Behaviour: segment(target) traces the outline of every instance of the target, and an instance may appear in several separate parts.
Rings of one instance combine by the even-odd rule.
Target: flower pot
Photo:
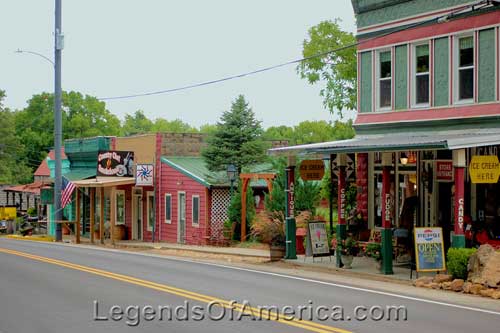
[[[350,255],[341,255],[341,259],[344,266],[342,267],[346,269],[350,269],[352,268],[352,264],[354,256]]]
[[[270,248],[270,260],[273,261],[278,261],[284,258],[286,250],[285,246],[281,245],[271,245]]]

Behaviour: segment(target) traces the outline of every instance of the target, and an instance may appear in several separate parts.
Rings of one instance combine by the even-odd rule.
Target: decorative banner
[[[304,181],[313,180],[322,180],[325,172],[325,166],[323,161],[321,160],[305,160],[301,162],[299,170],[301,179],[306,180]]]
[[[497,183],[500,175],[500,165],[498,157],[494,155],[490,155],[480,156],[476,155],[473,156],[469,166],[469,172],[472,183]]]
[[[153,186],[154,182],[154,165],[152,164],[137,164],[136,169],[136,186]]]
[[[354,153],[349,153],[347,154],[346,155],[346,180],[351,181],[355,181],[356,179],[355,180],[356,162],[355,164],[356,157]],[[334,158],[330,160],[330,166],[333,171],[333,173],[337,178],[339,174],[339,168],[337,158],[338,158],[338,154],[333,154]]]
[[[437,161],[436,164],[436,180],[440,182],[449,182],[453,181],[453,165],[452,161]]]
[[[102,152],[99,152],[98,157],[97,172],[97,176],[106,176],[129,177],[134,177],[133,166],[134,168],[134,152],[126,151],[106,151]]]
[[[444,249],[442,228],[438,227],[416,227],[414,232],[416,255],[416,261],[417,271],[444,271],[446,270]]]
[[[329,247],[327,234],[326,229],[326,224],[323,222],[308,222],[308,240],[311,247],[313,257],[324,256],[330,256],[330,251]]]

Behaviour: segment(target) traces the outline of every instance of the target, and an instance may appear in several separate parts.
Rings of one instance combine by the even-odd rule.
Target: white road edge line
[[[66,246],[77,248],[82,248],[99,251],[105,251],[125,254],[129,254],[175,261],[191,263],[236,270],[243,271],[284,278],[330,286],[375,294],[420,302],[438,305],[467,310],[500,316],[500,312],[478,308],[455,304],[437,301],[421,298],[397,294],[376,290],[323,281],[299,277],[278,273],[269,272],[246,268],[213,263],[204,262],[188,259],[184,259],[175,257],[152,254],[139,253],[130,251],[104,248],[100,248],[88,245],[63,243],[45,243],[30,241],[29,242],[47,245]]]

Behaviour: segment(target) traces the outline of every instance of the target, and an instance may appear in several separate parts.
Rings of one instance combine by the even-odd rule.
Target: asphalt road
[[[498,332],[500,324],[500,312],[476,310],[449,304],[441,304],[413,298],[402,298],[366,290],[333,285],[213,265],[185,261],[53,244],[17,241],[0,238],[0,333],[61,332],[276,332]],[[400,309],[398,321],[393,306],[404,307],[405,311]],[[267,307],[268,311],[259,311],[259,306]],[[295,311],[294,321],[288,315]],[[281,310],[276,316],[275,309]]]

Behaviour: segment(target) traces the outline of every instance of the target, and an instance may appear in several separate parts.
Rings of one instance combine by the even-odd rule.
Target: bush
[[[381,251],[381,244],[379,243],[369,243],[366,247],[365,251],[365,255],[368,257],[375,259],[376,261],[380,261],[382,260]]]
[[[275,245],[285,245],[285,233],[284,229],[283,216],[281,212],[274,212],[270,213],[265,211],[261,211],[256,217],[251,227],[251,235],[256,239],[266,244]]]
[[[476,249],[456,248],[450,248],[447,253],[447,265],[448,273],[452,275],[454,278],[467,280],[467,268],[469,257],[477,251]]]

